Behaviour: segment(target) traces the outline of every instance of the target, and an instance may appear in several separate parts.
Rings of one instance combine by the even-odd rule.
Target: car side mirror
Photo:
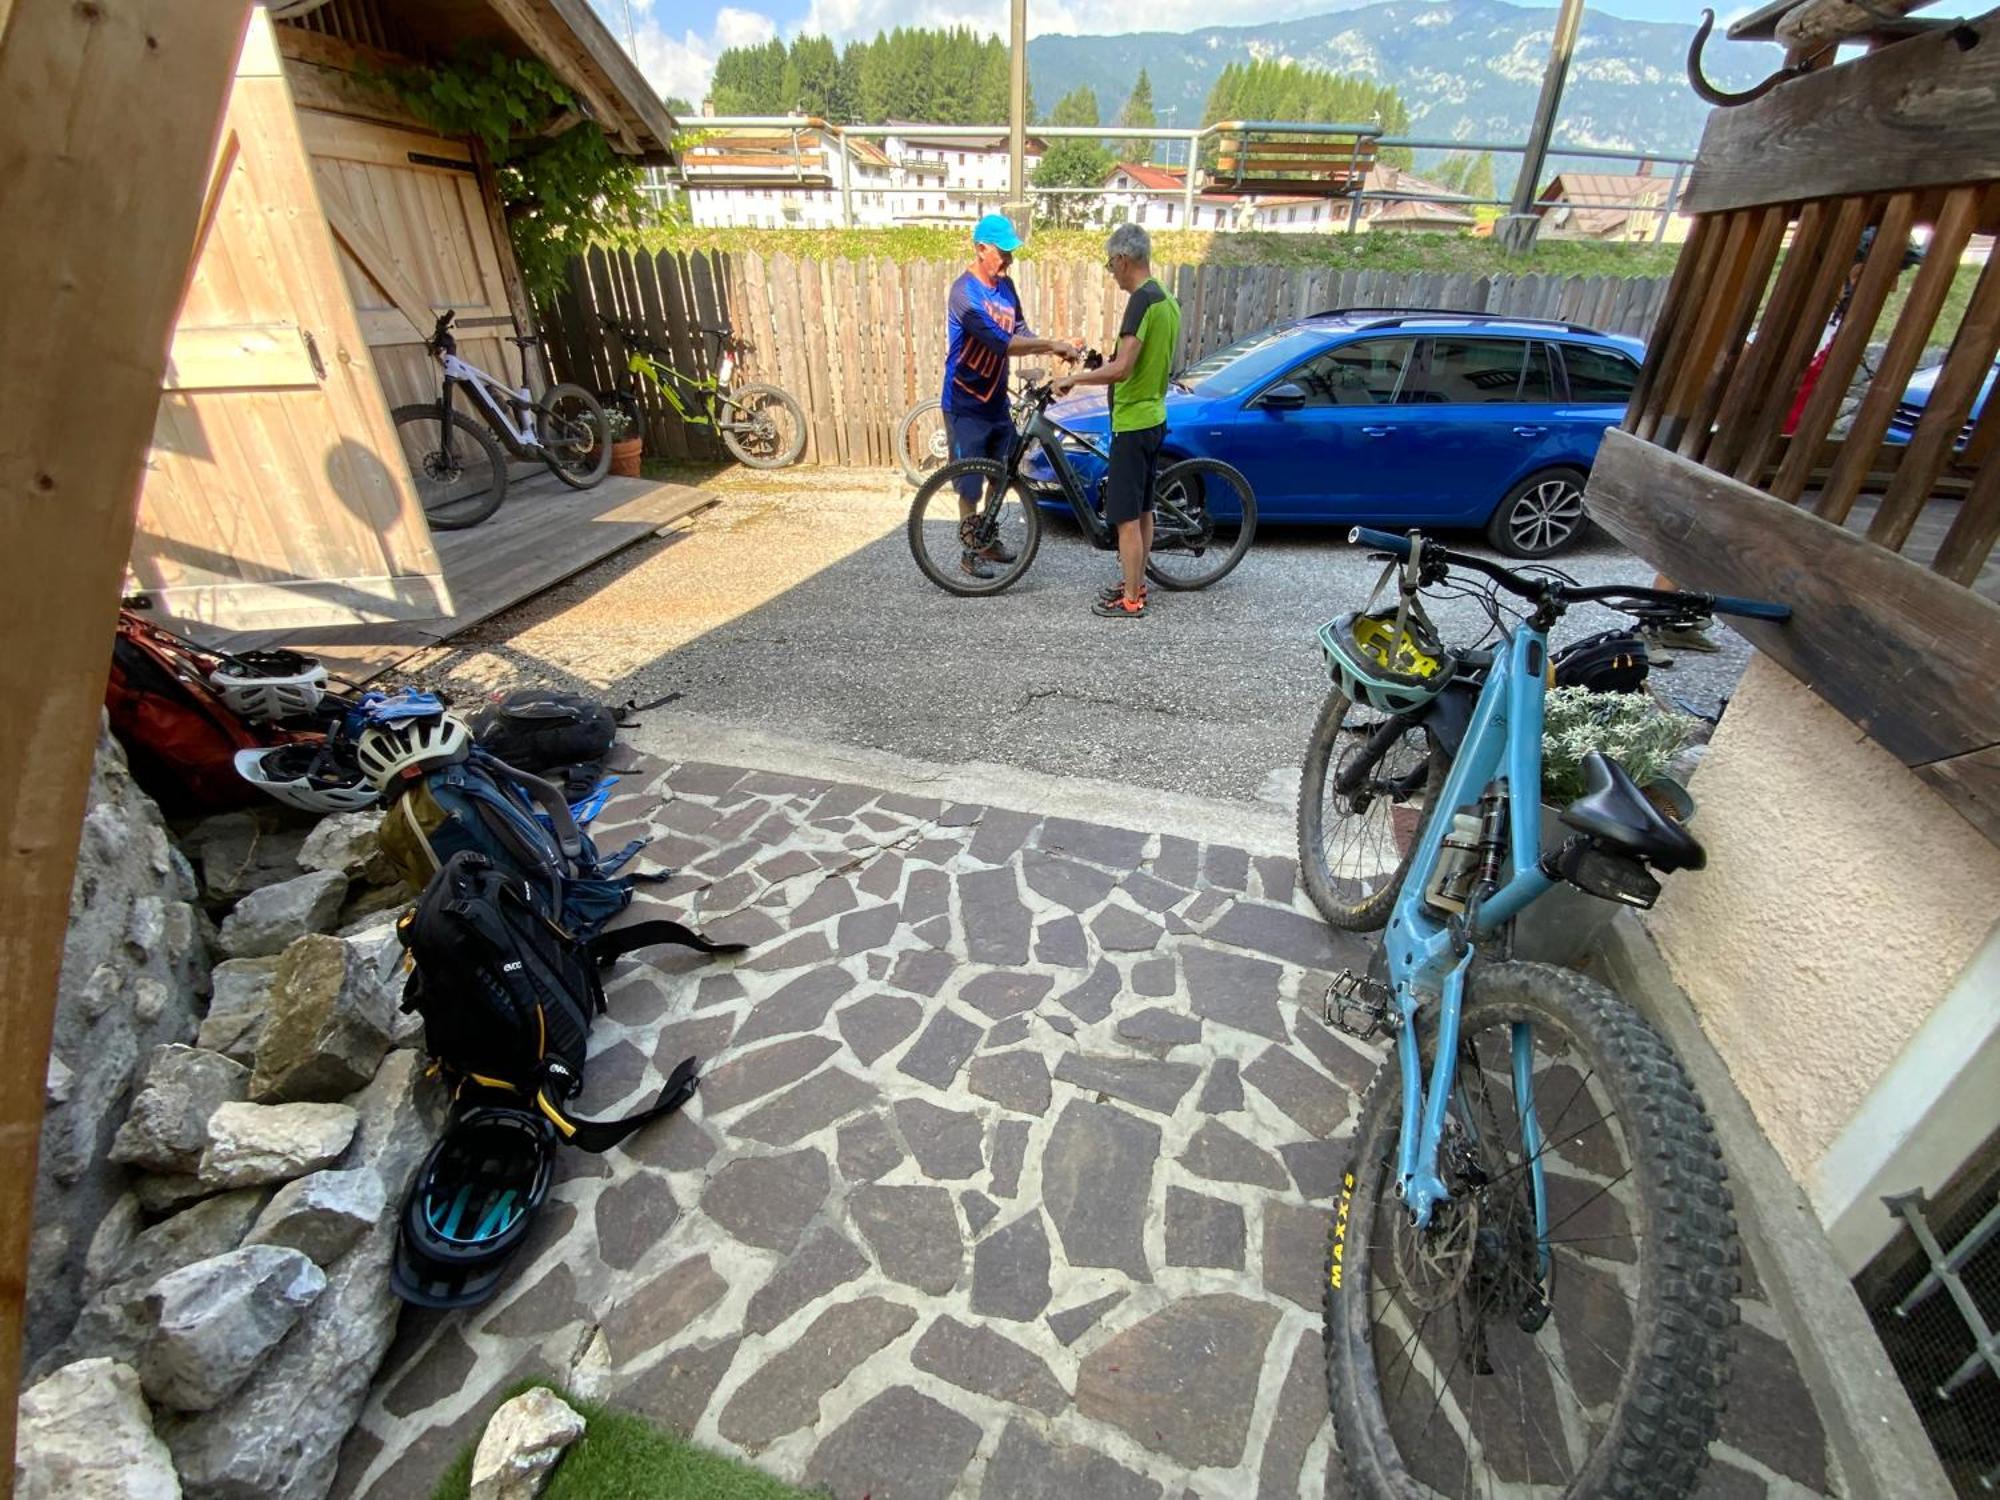
[[[1260,399],[1260,403],[1266,410],[1283,411],[1297,410],[1306,406],[1306,395],[1302,388],[1291,382],[1282,382],[1268,389]]]

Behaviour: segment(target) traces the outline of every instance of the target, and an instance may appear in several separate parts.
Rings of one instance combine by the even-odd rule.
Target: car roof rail
[[[1560,329],[1573,333],[1603,337],[1604,330],[1568,321],[1502,313],[1485,310],[1441,308],[1355,308],[1328,309],[1310,314],[1309,318],[1366,317],[1369,327],[1391,327],[1428,318],[1478,318],[1499,322]]]

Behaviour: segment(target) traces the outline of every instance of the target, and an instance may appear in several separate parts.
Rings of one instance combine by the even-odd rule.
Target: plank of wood
[[[1965,499],[1932,564],[1934,571],[1958,584],[1969,586],[1976,580],[2000,536],[2000,463],[1988,461],[1978,466],[1972,488]]]
[[[1743,265],[1714,293],[1718,306],[1715,352],[1707,361],[1709,367],[1677,448],[1685,456],[1701,459],[1709,445],[1713,424],[1732,374],[1743,357],[1750,328],[1770,278],[1791,213],[1785,207],[1773,207],[1753,215],[1753,230]]]
[[[1965,816],[1996,842],[2000,842],[2000,745],[1915,767],[1917,774],[1956,807]]]
[[[13,1453],[29,1240],[34,1221],[35,1174],[58,975],[120,583],[134,528],[133,499],[160,403],[159,386],[247,6],[202,0],[138,0],[115,6],[79,6],[64,0],[10,0],[0,21],[0,160],[6,161],[8,205],[19,230],[0,246],[0,340],[11,354],[0,379],[9,432],[0,452],[0,551],[23,609],[0,669],[0,685],[24,711],[0,742],[0,828],[9,857],[0,863],[0,900],[7,915],[0,960],[0,1153],[12,1164],[0,1189],[0,1452]]]
[[[1953,344],[1905,453],[1897,480],[1886,495],[1868,532],[1871,540],[1900,551],[1935,482],[1950,461],[1965,422],[2000,349],[2000,258],[1990,256],[1970,299]],[[1941,218],[1933,236],[1933,255],[1955,263],[1942,267],[1934,285],[1926,286],[1921,270],[1876,379],[1877,387],[1895,379],[1894,388],[1885,392],[1880,422],[1884,432],[1908,380],[1894,376],[1907,351],[1896,340],[1907,333],[1908,364],[1914,367],[1954,278],[1963,238]],[[1854,425],[1863,440],[1876,431],[1866,402]],[[1968,237],[1974,208],[1968,204],[1964,221]],[[1960,202],[1976,196],[1969,189]]]
[[[1813,53],[1846,40],[1878,33],[1885,22],[1930,4],[1935,0],[1869,0],[1865,6],[1850,0],[1805,0],[1776,19],[1772,37],[1790,52]]]
[[[1878,232],[1818,378],[1797,423],[1791,445],[1770,492],[1787,502],[1797,502],[1804,491],[1805,465],[1830,431],[1887,299],[1896,282],[1916,205],[1912,193],[1897,193],[1888,200],[1878,227]]]
[[[1696,219],[1682,248],[1664,294],[1664,302],[1651,327],[1647,355],[1627,407],[1625,430],[1651,432],[1650,419],[1656,399],[1655,388],[1665,364],[1665,359],[1681,321],[1694,315],[1692,289],[1702,272],[1702,264],[1712,254],[1711,245],[1721,232],[1719,215]]]
[[[1611,432],[1601,447],[1587,490],[1592,515],[1622,542],[1688,589],[1788,602],[1795,615],[1786,623],[1731,619],[1731,624],[1907,765],[1922,766],[2000,744],[2000,606],[1962,588],[1941,587],[1935,574],[1819,517],[1624,433]],[[1999,843],[2000,827],[1971,803],[1953,798],[1953,806]]]
[[[1751,104],[1711,111],[1681,205],[1683,213],[1700,214],[1764,204],[2000,179],[2000,21],[2000,12],[1990,12],[1966,24],[1979,40],[1967,50],[1949,33],[1924,36],[1793,81]]]
[[[638,251],[628,253],[634,264],[646,329],[663,343],[672,339],[669,331],[678,323],[684,327],[687,319],[679,294],[678,266],[670,252]],[[686,461],[698,451],[707,453],[707,442],[690,430],[653,379],[628,373],[628,384],[638,392],[654,439],[669,457]]]
[[[318,381],[302,330],[293,322],[213,328],[180,327],[175,331],[163,388],[172,392],[253,387],[317,387]]]
[[[334,234],[373,280],[378,284],[419,335],[429,338],[437,315],[428,298],[404,274],[387,247],[366,229],[348,203],[337,193],[322,192],[320,198],[322,209]]]
[[[309,154],[316,157],[407,169],[412,153],[471,166],[474,160],[469,143],[425,130],[399,128],[310,110],[299,113],[298,124]]]

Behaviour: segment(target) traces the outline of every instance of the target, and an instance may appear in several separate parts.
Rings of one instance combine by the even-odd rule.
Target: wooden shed
[[[442,60],[470,42],[541,60],[585,107],[569,128],[597,129],[636,165],[668,162],[674,120],[583,0],[294,0],[253,14],[218,140],[141,495],[126,588],[162,616],[241,631],[433,618],[452,612],[443,571],[403,463],[388,409],[436,396],[439,375],[423,344],[439,311],[456,309],[461,353],[485,369],[518,377],[520,354],[507,340],[535,323],[510,244],[492,163],[477,140],[448,138],[426,128],[380,80],[390,70]]]

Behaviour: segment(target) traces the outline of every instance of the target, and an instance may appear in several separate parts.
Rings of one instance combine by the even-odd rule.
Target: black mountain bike
[[[1017,583],[1032,563],[1040,545],[1043,497],[1060,494],[1086,536],[1099,550],[1116,551],[1116,529],[1104,518],[1096,486],[1086,481],[1067,457],[1069,451],[1088,451],[1109,463],[1104,440],[1067,429],[1046,413],[1056,394],[1051,380],[1030,382],[1014,407],[1017,437],[1006,460],[963,459],[938,467],[919,487],[908,520],[908,540],[919,569],[936,585],[959,596],[994,595]],[[1202,589],[1222,579],[1241,561],[1254,536],[1257,514],[1254,491],[1239,470],[1213,458],[1195,458],[1168,465],[1155,478],[1155,540],[1145,568],[1148,577],[1171,590]],[[1039,445],[1055,477],[1053,482],[1034,480],[1021,471],[1030,448]],[[958,490],[961,479],[982,498],[967,501]]]

